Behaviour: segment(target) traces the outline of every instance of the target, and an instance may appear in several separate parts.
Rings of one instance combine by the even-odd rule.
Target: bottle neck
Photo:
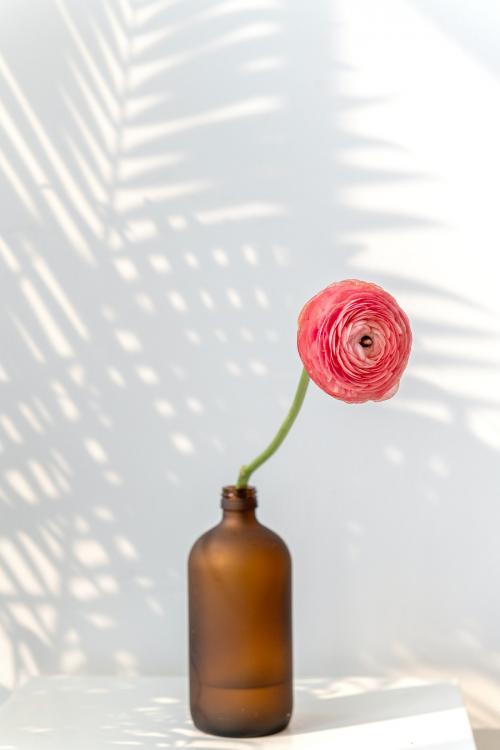
[[[250,511],[243,511],[223,510],[222,520],[224,524],[237,525],[249,525],[257,523],[257,519],[254,510]]]
[[[251,524],[257,522],[255,511],[257,504],[257,500],[256,491],[254,487],[237,488],[235,485],[223,487],[222,491],[221,506],[223,510],[223,519],[224,523],[237,524]]]

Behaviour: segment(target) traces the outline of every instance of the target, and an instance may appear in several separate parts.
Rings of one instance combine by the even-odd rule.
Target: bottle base
[[[195,726],[202,731],[212,735],[238,738],[266,736],[282,731],[288,726],[292,711],[292,691],[289,681],[274,685],[257,688],[219,688],[201,684],[191,697],[191,713]]]

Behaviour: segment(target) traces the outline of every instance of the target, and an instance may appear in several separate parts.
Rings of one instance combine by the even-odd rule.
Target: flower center
[[[372,337],[368,335],[364,335],[360,340],[360,344],[363,348],[367,348],[373,345],[373,341]]]

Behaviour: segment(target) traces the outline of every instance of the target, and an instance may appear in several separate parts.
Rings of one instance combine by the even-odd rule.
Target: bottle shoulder
[[[229,524],[222,521],[202,534],[194,543],[190,551],[189,557],[190,563],[200,556],[211,554],[217,555],[219,552],[233,548],[239,553],[256,554],[262,555],[269,554],[277,555],[290,560],[290,552],[284,540],[275,532],[258,521],[251,524]]]
[[[282,550],[287,556],[291,556],[287,545],[283,538],[276,532],[264,525],[259,523],[260,528],[262,537],[266,539],[269,544]]]
[[[212,542],[216,541],[219,536],[217,532],[219,527],[222,524],[218,523],[201,534],[194,542],[190,550],[189,555],[189,559],[193,558],[199,552]]]

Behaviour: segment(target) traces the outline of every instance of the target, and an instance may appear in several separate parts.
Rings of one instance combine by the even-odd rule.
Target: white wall
[[[391,402],[347,407],[311,386],[303,412],[281,452],[254,477],[262,500],[260,518],[285,536],[295,559],[296,667],[301,674],[423,674],[462,678],[477,722],[487,725],[499,718],[500,690],[499,316],[500,10],[495,0],[337,0],[184,0],[36,0],[4,0],[0,5],[0,159],[2,301],[1,336],[1,679],[6,689],[34,672],[184,672],[186,664],[185,561],[191,542],[217,518],[220,486],[234,481],[238,466],[264,447],[284,415],[301,369],[295,347],[295,318],[304,301],[334,279],[356,276],[377,281],[394,293],[410,314],[415,334],[414,354],[399,394]]]

